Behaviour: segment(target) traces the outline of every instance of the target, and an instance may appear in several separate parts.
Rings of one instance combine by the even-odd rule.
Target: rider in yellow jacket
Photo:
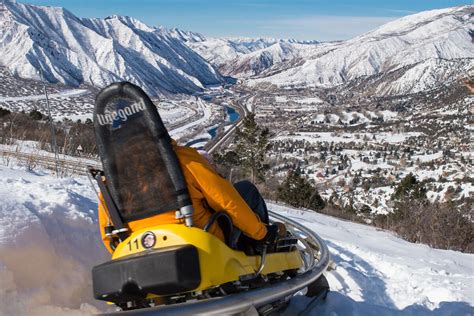
[[[246,235],[256,240],[261,240],[267,235],[267,227],[254,212],[231,183],[217,174],[207,160],[200,155],[195,149],[188,147],[177,146],[173,140],[174,148],[180,163],[188,188],[194,209],[193,219],[194,225],[199,228],[203,228],[206,224],[214,211],[222,211],[227,213],[231,217],[234,224],[237,227]],[[175,218],[175,211],[171,211],[143,219],[132,221],[127,223],[131,232],[140,229],[163,224],[171,224],[182,223],[182,221]],[[103,205],[102,196],[99,205],[99,223],[103,241],[107,249],[112,253],[108,239],[104,233],[104,226],[106,226],[108,221]],[[224,241],[223,234],[216,221],[208,231]]]

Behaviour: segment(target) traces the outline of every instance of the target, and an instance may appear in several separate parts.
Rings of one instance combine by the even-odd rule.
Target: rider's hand
[[[263,244],[268,245],[270,245],[276,242],[276,241],[280,236],[280,229],[278,225],[268,225],[266,227],[267,229],[267,233],[263,239],[262,240]]]

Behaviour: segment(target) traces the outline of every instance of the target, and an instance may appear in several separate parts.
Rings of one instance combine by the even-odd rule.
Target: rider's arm
[[[253,239],[260,240],[265,237],[267,231],[266,226],[262,223],[258,217],[249,207],[231,183],[217,174],[208,163],[208,162],[198,154],[190,161],[185,161],[183,171],[191,173],[195,181],[196,188],[201,191],[210,207],[216,211],[224,211],[231,217],[234,224],[244,233]]]

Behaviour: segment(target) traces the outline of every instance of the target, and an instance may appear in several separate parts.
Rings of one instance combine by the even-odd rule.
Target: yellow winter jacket
[[[225,212],[232,218],[234,225],[238,227],[243,233],[252,238],[258,240],[262,239],[266,234],[266,226],[261,222],[259,218],[249,207],[230,182],[218,175],[205,159],[194,148],[178,146],[173,142],[175,151],[179,160],[188,188],[194,209],[193,220],[195,227],[203,228],[214,211],[221,211]],[[165,213],[147,218],[129,222],[127,227],[132,231],[162,224],[168,224],[183,223],[183,221],[175,218],[175,211],[170,211]],[[109,245],[108,240],[104,233],[104,228],[107,224],[107,218],[103,206],[104,204],[101,196],[99,206],[99,222],[102,239],[107,249],[112,252]],[[222,240],[224,240],[223,234],[216,221],[211,227],[209,231]]]

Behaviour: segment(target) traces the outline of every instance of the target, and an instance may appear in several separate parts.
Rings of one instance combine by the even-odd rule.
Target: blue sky
[[[468,1],[442,0],[401,0],[397,1],[363,0],[359,1],[349,0],[204,0],[52,0],[20,0],[21,2],[41,5],[60,6],[64,7],[79,17],[104,17],[115,14],[132,16],[150,25],[162,25],[166,27],[174,27],[199,32],[207,36],[230,36],[292,38],[302,39],[331,40],[347,39],[360,34],[398,17],[426,10],[468,4],[472,3]]]

